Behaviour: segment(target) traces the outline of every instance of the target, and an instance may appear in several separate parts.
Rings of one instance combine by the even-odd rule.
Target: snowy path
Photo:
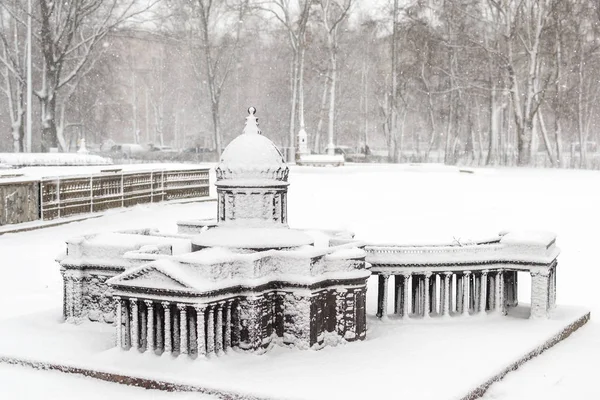
[[[378,241],[402,241],[417,242],[466,238],[488,237],[506,229],[542,229],[556,232],[562,253],[559,259],[558,280],[558,304],[586,305],[593,311],[590,323],[570,339],[525,365],[522,369],[492,387],[486,399],[567,398],[600,398],[600,387],[595,384],[595,375],[600,369],[600,325],[595,318],[600,312],[600,299],[595,284],[600,277],[596,264],[600,221],[598,206],[600,202],[600,172],[588,171],[517,170],[478,170],[473,174],[458,173],[456,169],[433,166],[419,167],[378,165],[323,169],[293,167],[290,176],[289,214],[291,226],[298,227],[346,228],[358,233],[356,237]],[[52,261],[64,248],[64,240],[83,233],[150,227],[175,232],[175,220],[182,219],[212,217],[215,211],[215,203],[139,206],[124,212],[114,212],[100,218],[41,230],[0,236],[1,273],[0,302],[4,306],[0,319],[54,307],[61,301],[61,281],[57,264]],[[24,380],[46,384],[45,373],[29,372],[13,367],[0,366],[0,398],[14,398],[19,391],[16,383],[5,386],[2,382]],[[114,398],[134,398],[125,390]],[[39,398],[33,394],[19,398]]]

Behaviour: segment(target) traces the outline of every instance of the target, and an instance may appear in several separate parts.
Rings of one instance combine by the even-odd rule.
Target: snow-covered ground
[[[600,398],[600,389],[593,380],[600,369],[600,324],[593,319],[600,306],[596,287],[600,274],[594,265],[598,240],[595,228],[600,225],[600,189],[596,182],[600,179],[600,173],[592,171],[492,169],[477,169],[474,174],[460,173],[457,169],[434,165],[414,166],[363,165],[338,168],[293,167],[290,174],[289,217],[291,227],[345,228],[356,232],[358,238],[383,242],[425,242],[487,237],[503,230],[548,230],[556,232],[562,253],[559,259],[557,303],[583,305],[592,309],[592,320],[571,338],[533,360],[501,382],[492,386],[486,397],[490,399],[563,399],[568,395],[574,398]],[[123,212],[111,212],[100,218],[34,231],[0,236],[0,246],[2,277],[0,281],[0,320],[15,316],[56,308],[61,302],[61,280],[57,265],[52,260],[64,247],[64,239],[85,233],[130,228],[154,227],[174,233],[177,219],[214,217],[215,203],[190,204],[138,206]],[[86,379],[29,370],[16,367],[0,366],[0,398],[38,398],[30,387],[24,396],[19,396],[19,380],[57,387],[62,382],[88,392],[107,384]],[[135,398],[137,389],[108,389],[117,398]],[[364,384],[376,384],[372,379]]]

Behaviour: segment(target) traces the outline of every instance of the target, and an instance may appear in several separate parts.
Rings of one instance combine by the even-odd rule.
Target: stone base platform
[[[60,322],[61,310],[33,314],[3,321],[0,327],[0,362],[22,364],[41,369],[52,369],[89,376],[100,379],[155,389],[204,392],[225,399],[327,399],[408,398],[416,400],[439,399],[475,399],[482,395],[492,383],[565,338],[589,321],[589,311],[578,307],[558,307],[550,320],[527,320],[528,309],[526,305],[511,310],[510,316],[494,316],[404,321],[392,318],[383,322],[369,316],[367,340],[316,351],[276,348],[264,355],[239,354],[234,352],[220,357],[197,360],[120,351],[113,348],[114,328],[105,324],[84,323],[78,326]]]

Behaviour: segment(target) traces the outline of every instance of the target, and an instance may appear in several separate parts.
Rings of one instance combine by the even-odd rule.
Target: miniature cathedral
[[[67,323],[84,319],[115,324],[117,347],[150,353],[200,356],[224,353],[232,349],[262,353],[277,344],[305,349],[366,339],[366,283],[371,273],[377,276],[377,316],[387,320],[389,276],[394,276],[394,313],[399,319],[483,316],[490,314],[506,315],[518,305],[517,273],[531,274],[531,318],[550,318],[556,303],[556,274],[558,250],[555,235],[548,233],[504,232],[492,238],[477,242],[425,245],[367,244],[356,241],[349,232],[304,231],[288,228],[287,220],[288,167],[276,146],[260,133],[254,108],[250,108],[243,134],[235,138],[226,148],[216,169],[217,219],[178,221],[178,235],[148,230],[95,234],[68,240],[66,254],[59,259],[64,282],[64,316]]]
[[[307,232],[288,228],[287,220],[288,167],[276,146],[260,132],[254,108],[250,108],[243,134],[235,138],[226,148],[216,169],[217,220],[196,220],[181,222],[178,235],[165,235],[151,231],[125,232],[93,235],[68,242],[67,253],[61,262],[65,286],[64,311],[66,320],[85,318],[116,324],[116,346],[145,352],[199,355],[222,354],[231,348],[261,353],[276,344],[303,348],[319,348],[344,341],[363,340],[366,334],[366,283],[370,273],[366,268],[365,251],[345,232],[329,233],[329,243],[315,243],[316,238]]]

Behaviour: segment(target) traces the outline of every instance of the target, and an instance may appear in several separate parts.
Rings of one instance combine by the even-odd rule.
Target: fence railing
[[[75,215],[100,211],[112,208],[129,207],[138,204],[158,202],[169,200],[199,197],[207,197],[209,193],[209,168],[201,169],[168,171],[164,170],[137,172],[123,172],[119,171],[107,172],[85,176],[78,176],[47,178],[43,178],[40,183],[40,216],[42,220],[47,220]]]

